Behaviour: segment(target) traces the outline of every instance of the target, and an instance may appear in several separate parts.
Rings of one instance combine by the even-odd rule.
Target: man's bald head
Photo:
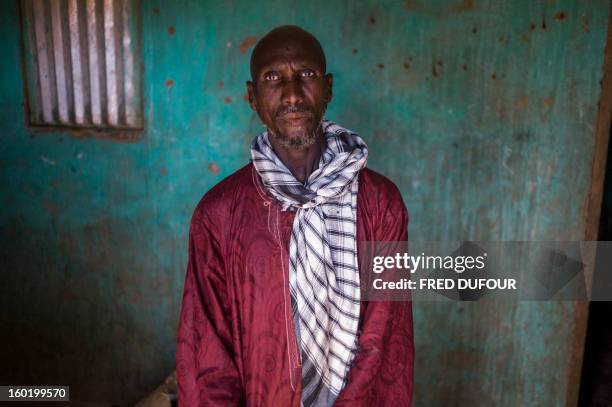
[[[318,40],[311,34],[296,26],[283,26],[274,29],[263,37],[253,50],[250,67],[252,80],[246,82],[250,106],[255,110],[266,127],[273,147],[277,151],[283,148],[293,150],[317,149],[324,144],[321,122],[326,108],[332,97],[333,74],[326,73],[325,56]]]
[[[274,28],[258,41],[252,53],[250,61],[250,71],[252,79],[256,80],[258,70],[261,66],[266,64],[269,58],[292,48],[296,47],[305,48],[317,58],[324,73],[326,69],[326,58],[322,47],[319,41],[311,34],[298,26],[292,25],[287,25]]]

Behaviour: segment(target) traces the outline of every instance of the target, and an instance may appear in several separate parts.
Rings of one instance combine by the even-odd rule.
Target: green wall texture
[[[244,100],[249,55],[254,41],[276,25],[296,23],[317,35],[327,52],[329,71],[335,74],[335,93],[327,117],[361,134],[371,148],[369,166],[384,173],[399,185],[410,214],[410,240],[581,240],[584,235],[584,207],[591,181],[597,109],[610,1],[557,0],[337,1],[179,1],[143,0],[141,7],[145,130],[138,141],[126,142],[27,128],[25,121],[18,1],[0,2],[0,118],[3,123],[0,146],[1,337],[1,382],[70,384],[73,400],[132,402],[153,388],[174,368],[174,340],[186,264],[188,221],[202,193],[249,161],[248,142],[263,128]],[[476,303],[415,303],[416,373],[416,405],[571,405],[578,383],[570,378],[576,304],[570,302],[509,304],[484,300]]]

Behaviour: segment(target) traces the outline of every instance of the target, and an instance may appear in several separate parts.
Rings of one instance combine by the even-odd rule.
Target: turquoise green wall
[[[3,125],[0,147],[0,257],[3,275],[0,298],[3,345],[0,351],[1,381],[70,384],[72,399],[122,402],[135,400],[154,387],[173,368],[174,336],[182,291],[189,217],[200,196],[213,185],[247,162],[249,141],[262,127],[243,99],[251,40],[279,24],[295,23],[313,32],[327,49],[329,70],[335,74],[335,95],[327,117],[360,133],[370,146],[370,166],[386,174],[399,185],[411,215],[410,238],[416,240],[472,239],[489,240],[534,240],[581,239],[584,234],[583,210],[590,181],[609,1],[536,1],[470,0],[382,2],[277,1],[247,2],[162,1],[144,0],[142,5],[145,120],[147,129],[140,140],[130,143],[74,136],[64,131],[35,131],[25,126],[17,1],[0,2],[0,118]],[[577,383],[570,382],[568,352],[572,350],[573,303],[523,303],[518,306],[489,302],[472,304],[414,303],[417,351],[416,400],[418,405],[502,404],[507,405],[563,405]]]

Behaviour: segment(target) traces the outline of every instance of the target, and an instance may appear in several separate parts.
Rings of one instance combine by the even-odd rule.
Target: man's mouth
[[[310,115],[302,113],[288,113],[290,114],[283,115],[281,118],[286,121],[292,123],[298,123],[306,120],[310,118]]]
[[[300,125],[307,121],[311,118],[310,114],[306,112],[299,112],[294,113],[288,113],[281,116],[280,119],[291,125]]]
[[[299,106],[290,106],[285,108],[279,112],[278,117],[281,120],[286,122],[290,124],[301,124],[306,121],[312,117],[312,113],[307,108]]]

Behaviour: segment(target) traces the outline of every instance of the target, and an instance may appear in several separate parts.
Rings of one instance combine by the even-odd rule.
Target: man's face
[[[253,81],[246,82],[250,103],[277,142],[288,148],[303,149],[314,144],[318,133],[318,129],[327,105],[332,95],[332,75],[324,72],[324,64],[319,50],[310,43],[303,41],[293,41],[276,44],[269,44],[258,53],[253,65]]]

